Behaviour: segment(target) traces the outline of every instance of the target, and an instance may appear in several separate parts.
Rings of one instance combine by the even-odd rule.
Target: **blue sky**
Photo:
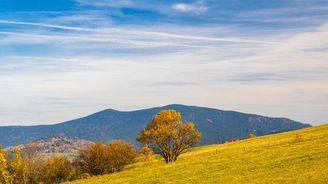
[[[0,125],[23,125],[56,123],[83,116],[107,108],[113,108],[121,110],[131,110],[175,103],[203,106],[253,113],[277,117],[286,117],[306,123],[317,124],[327,122],[328,92],[328,1],[324,0],[192,0],[186,1],[110,0],[0,0]]]

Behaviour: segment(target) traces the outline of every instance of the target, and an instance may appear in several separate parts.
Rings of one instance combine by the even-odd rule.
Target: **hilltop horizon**
[[[113,110],[105,110],[94,113],[90,115],[56,124],[48,125],[24,126],[12,126],[0,127],[0,145],[8,146],[25,143],[34,140],[48,136],[60,134],[71,137],[76,137],[87,140],[96,141],[102,140],[106,142],[113,139],[121,139],[129,141],[134,144],[137,145],[136,137],[138,133],[152,118],[158,112],[165,109],[171,109],[180,112],[184,120],[194,122],[196,127],[203,133],[203,138],[201,144],[210,144],[221,143],[231,139],[240,138],[246,138],[251,132],[259,136],[308,127],[311,125],[284,118],[273,118],[254,114],[250,114],[234,111],[225,111],[217,109],[195,106],[173,105],[167,106],[145,109],[134,111],[125,112]]]
[[[32,126],[49,125],[53,125],[62,123],[73,120],[90,116],[105,111],[129,112],[132,112],[146,110],[160,108],[169,108],[173,106],[197,107],[212,109],[224,111],[239,112],[241,112],[241,111],[234,110],[230,109],[225,109],[212,107],[208,107],[199,105],[189,105],[185,104],[171,103],[173,104],[169,104],[160,106],[149,107],[139,108],[133,108],[125,110],[126,109],[117,109],[109,107],[104,109],[98,110],[93,112],[89,112],[76,117],[74,117],[60,121],[56,122],[52,122],[34,123],[19,123],[21,122],[9,124],[5,124],[2,122],[0,122],[0,127],[13,126]],[[271,116],[264,114],[246,112],[241,113],[252,115],[258,115],[275,118],[283,118],[292,119],[292,118],[280,116]],[[325,122],[304,122],[304,123],[312,125],[312,126],[317,125],[325,124]],[[300,122],[302,122],[301,121],[293,119],[294,120]]]

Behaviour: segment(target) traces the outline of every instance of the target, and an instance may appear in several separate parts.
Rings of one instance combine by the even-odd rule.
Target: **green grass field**
[[[106,183],[110,184],[117,183],[125,183],[140,184],[149,183],[153,184],[158,183],[262,183],[328,183],[328,125],[322,125],[320,126],[289,132],[266,136],[225,144],[204,146],[195,148],[181,155],[175,163],[166,164],[157,155],[153,161],[145,162],[139,162],[125,169],[121,172],[72,182],[72,184],[91,184]]]

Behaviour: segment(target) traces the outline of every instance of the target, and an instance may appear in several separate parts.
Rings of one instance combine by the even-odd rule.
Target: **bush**
[[[145,161],[149,161],[152,160],[153,156],[153,154],[154,154],[152,149],[146,144],[142,146],[139,152],[141,156],[142,156]]]
[[[255,138],[257,136],[255,134],[251,133],[248,135],[249,140],[251,138]]]
[[[110,171],[111,172],[121,171],[124,167],[125,166],[130,164],[133,162],[137,155],[137,153],[134,147],[131,143],[129,143],[122,141],[118,140],[114,140],[114,141],[109,142],[107,146],[108,150],[109,161]]]
[[[137,152],[132,144],[118,140],[114,140],[107,144],[99,143],[95,144],[80,152],[79,155],[72,164],[66,157],[53,157],[46,160],[44,156],[40,155],[34,147],[30,147],[26,150],[22,150],[18,148],[14,150],[10,160],[8,154],[2,151],[0,146],[0,184],[21,184],[25,183],[32,184],[53,184],[60,183],[71,180],[87,178],[93,175],[97,175],[110,173],[120,171],[127,165],[133,162],[137,156]]]
[[[13,182],[15,184],[28,183],[29,174],[28,170],[28,166],[27,162],[22,156],[22,151],[20,148],[16,148],[14,151],[14,153],[13,157],[10,161],[9,164],[9,170],[12,176]]]
[[[135,149],[133,145],[129,143],[122,141],[118,140],[114,140],[106,144],[101,143],[97,143],[82,151],[80,153],[76,159],[74,164],[80,169],[82,173],[88,173],[92,175],[100,175],[114,172],[122,170],[125,166],[133,162],[137,154]]]
[[[106,145],[102,143],[97,143],[84,150],[82,150],[75,160],[74,163],[81,171],[83,173],[89,173],[92,175],[98,175],[105,174],[106,172],[106,163],[108,163],[108,159],[106,151],[107,153]]]
[[[224,142],[227,143],[236,142],[240,140],[239,138],[234,138],[230,139]]]
[[[23,149],[21,155],[22,153],[22,157],[25,161],[27,169],[27,174],[28,172],[27,179],[27,183],[32,184],[37,184],[41,182],[41,177],[43,174],[43,167],[46,163],[46,161],[44,157],[40,154],[37,151],[37,147],[32,145],[33,146],[28,146]]]
[[[37,184],[41,182],[41,177],[43,174],[43,170],[42,170],[44,165],[45,165],[46,160],[40,157],[41,158],[28,159],[28,165],[29,175],[29,179],[28,177],[29,184]]]
[[[19,148],[15,148],[12,154],[12,158],[8,160],[8,169],[11,175],[11,180],[10,184],[21,184],[25,183],[32,184],[40,184],[38,183],[51,184],[60,183],[68,180],[72,178],[72,173],[73,169],[69,160],[65,157],[54,157],[49,159],[45,159],[42,155],[38,154],[34,148],[30,149],[30,146],[29,148],[22,150]],[[6,182],[0,181],[1,184]]]
[[[54,157],[47,160],[47,161],[42,170],[43,170],[41,178],[42,181],[47,184],[60,183],[66,181],[68,181],[71,176],[73,169],[68,159],[64,157]]]

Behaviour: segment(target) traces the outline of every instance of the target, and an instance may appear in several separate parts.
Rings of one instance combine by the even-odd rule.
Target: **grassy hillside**
[[[284,133],[255,138],[221,145],[216,145],[204,146],[195,148],[184,154],[174,163],[166,164],[157,157],[154,161],[137,163],[133,165],[121,172],[97,177],[93,177],[89,179],[72,182],[72,184],[87,184],[106,183],[110,184],[117,183],[198,183],[328,183],[328,125],[323,125],[315,127]]]

